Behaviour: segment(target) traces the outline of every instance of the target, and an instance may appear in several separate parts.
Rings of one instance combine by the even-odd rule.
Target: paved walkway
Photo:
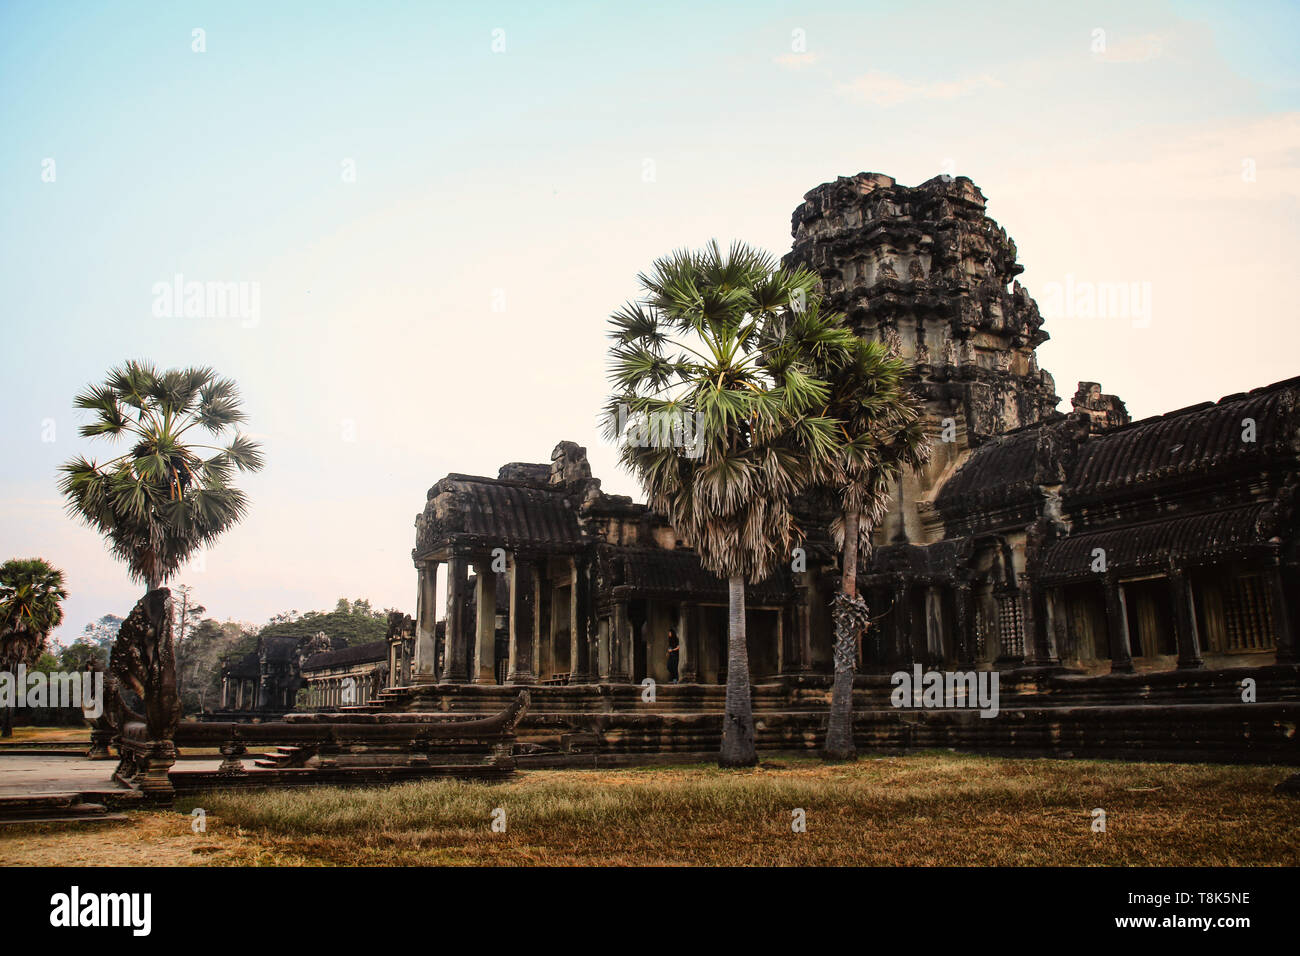
[[[36,756],[0,755],[0,796],[13,795],[35,795],[47,793],[86,792],[128,789],[112,780],[112,774],[117,764],[116,759],[93,761],[77,756]],[[185,760],[177,765],[187,770],[216,770],[221,762],[219,758],[211,759]]]
[[[91,761],[81,757],[64,756],[7,755],[0,757],[0,795],[31,795],[55,792],[109,790],[126,789],[110,779],[116,764],[115,760]]]

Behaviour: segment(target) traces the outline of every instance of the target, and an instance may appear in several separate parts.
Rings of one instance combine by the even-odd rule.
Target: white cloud
[[[1155,33],[1137,37],[1123,37],[1115,42],[1107,41],[1105,50],[1095,53],[1096,58],[1112,62],[1144,62],[1160,58],[1163,55],[1167,40]]]

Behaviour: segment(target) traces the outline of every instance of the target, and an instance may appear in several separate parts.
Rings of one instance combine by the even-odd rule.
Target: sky
[[[209,365],[240,383],[250,433],[264,444],[266,469],[239,481],[252,500],[247,518],[172,580],[190,585],[211,616],[259,624],[281,610],[331,609],[340,595],[414,613],[413,522],[431,485],[448,472],[494,475],[505,461],[545,461],[562,438],[585,444],[605,491],[642,497],[596,425],[605,392],[606,317],[637,292],[636,275],[671,249],[739,238],[780,255],[790,248],[790,216],[806,191],[838,176],[874,170],[912,186],[943,172],[969,176],[988,198],[988,213],[1016,240],[1029,293],[1125,283],[1150,309],[1101,319],[1065,301],[1048,316],[1039,364],[1054,374],[1064,410],[1078,380],[1100,381],[1138,419],[1300,374],[1300,315],[1291,289],[1300,252],[1300,5],[1275,3],[937,3],[684,3],[626,4],[226,3],[0,3],[0,449],[0,558],[42,556],[66,572],[64,643],[106,612],[124,616],[141,593],[98,536],[66,515],[56,487],[59,464],[80,453],[110,458],[116,446],[78,437],[73,395],[128,358],[164,366]],[[178,274],[185,282],[240,283],[246,308],[189,318],[159,299]]]

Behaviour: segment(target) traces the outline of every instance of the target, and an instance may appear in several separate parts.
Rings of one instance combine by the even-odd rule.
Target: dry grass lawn
[[[1272,793],[1273,786],[1293,771],[1281,768],[991,758],[942,753],[860,760],[852,765],[825,765],[815,758],[789,757],[768,760],[755,770],[726,772],[704,765],[601,771],[526,771],[511,783],[491,785],[434,780],[371,790],[330,788],[215,794],[188,799],[171,811],[134,812],[129,823],[93,829],[47,826],[20,832],[0,828],[0,863],[264,865],[647,865],[651,864],[828,865],[1294,865],[1300,862],[1300,800]],[[207,833],[192,834],[189,812],[196,805],[207,812]],[[1093,808],[1106,811],[1106,833],[1093,832]],[[792,832],[793,810],[806,812],[807,832]],[[492,832],[494,809],[505,810],[506,832]]]
[[[90,738],[90,730],[86,727],[59,727],[55,726],[45,727],[15,726],[12,730],[12,737],[0,738],[0,743],[17,743],[30,741],[51,742],[60,742],[64,741],[89,744]]]

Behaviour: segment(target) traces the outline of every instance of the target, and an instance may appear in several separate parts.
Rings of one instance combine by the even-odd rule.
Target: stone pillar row
[[[413,679],[417,682],[495,683],[495,631],[497,580],[489,559],[453,554],[447,558],[446,604],[443,669],[436,674],[436,598],[437,561],[426,561],[417,567],[417,628]],[[554,630],[551,618],[559,613],[558,606],[546,613],[552,595],[545,556],[512,553],[507,561],[510,578],[509,642],[507,683],[528,685],[538,680],[538,666],[544,638]],[[557,670],[567,663],[572,683],[590,682],[594,677],[592,664],[594,612],[591,606],[590,565],[582,556],[569,558],[570,604],[570,660],[556,663]],[[476,575],[476,614],[472,622],[466,613],[469,566],[472,562]],[[631,648],[623,652],[625,661]]]

